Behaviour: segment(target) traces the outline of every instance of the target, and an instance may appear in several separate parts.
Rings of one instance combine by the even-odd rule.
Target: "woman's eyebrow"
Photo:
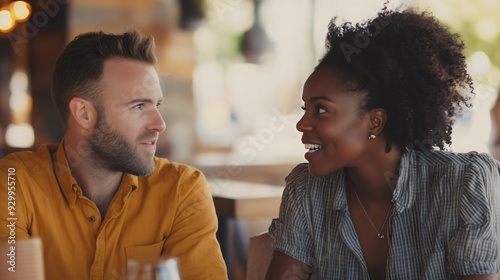
[[[330,102],[335,103],[333,100],[328,97],[324,96],[316,96],[318,97],[313,97],[308,100],[311,102],[311,103],[316,101],[319,100],[325,100]]]

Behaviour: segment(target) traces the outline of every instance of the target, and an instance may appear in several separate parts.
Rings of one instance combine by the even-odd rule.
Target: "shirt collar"
[[[396,211],[401,212],[410,207],[414,202],[416,195],[416,189],[417,179],[415,175],[417,163],[416,154],[412,149],[406,148],[402,154],[399,173],[399,176],[394,178],[388,177],[389,180],[397,180],[395,189],[393,193],[393,201],[395,204]],[[346,189],[345,178],[345,169],[342,169],[330,177],[331,182],[327,185],[337,186],[335,189],[333,206],[335,210],[347,209]]]
[[[335,210],[347,209],[346,187],[345,176],[345,169],[341,169],[332,179],[333,186],[338,186],[335,191],[334,198],[333,206]]]
[[[125,203],[128,199],[132,192],[133,192],[138,189],[139,185],[139,181],[138,176],[127,173],[124,173],[118,192],[118,193],[121,197],[123,202]]]
[[[73,209],[76,201],[79,196],[84,196],[81,189],[72,175],[67,159],[65,148],[62,140],[53,158],[53,168],[60,188],[65,197],[69,207]],[[138,176],[126,173],[124,173],[117,195],[121,195],[123,202],[126,202],[131,193],[139,187]]]
[[[406,148],[402,154],[399,172],[399,176],[393,180],[397,179],[396,186],[393,195],[393,201],[395,204],[396,211],[401,212],[410,207],[411,207],[414,202],[416,197],[417,186],[417,178],[416,174],[417,158],[416,153],[413,149]]]

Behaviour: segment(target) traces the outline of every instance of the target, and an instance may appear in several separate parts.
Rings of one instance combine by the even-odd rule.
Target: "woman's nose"
[[[300,132],[310,131],[313,128],[308,120],[307,115],[305,112],[304,114],[301,118],[297,123],[296,125],[296,129]]]

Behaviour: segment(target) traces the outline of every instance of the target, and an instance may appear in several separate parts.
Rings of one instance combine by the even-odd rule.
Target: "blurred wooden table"
[[[232,180],[223,185],[226,187],[219,187],[212,181],[208,181],[211,188],[215,207],[218,216],[225,218],[246,219],[273,218],[278,216],[281,199],[284,187],[280,186],[248,182],[236,181]]]
[[[272,219],[278,217],[281,200],[284,187],[282,186],[232,180],[220,181],[211,181],[208,179],[219,223],[219,229],[217,233],[217,237],[221,246],[221,250],[228,269],[228,275],[230,280],[236,280],[243,279],[246,272],[246,263],[249,237],[243,232],[245,231],[244,220]]]

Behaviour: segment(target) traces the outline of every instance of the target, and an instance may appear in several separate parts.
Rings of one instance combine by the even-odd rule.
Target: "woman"
[[[461,54],[464,47],[458,35],[452,33],[429,13],[411,10],[400,12],[381,11],[375,19],[354,26],[349,23],[341,25],[330,24],[327,39],[327,51],[304,86],[303,97],[305,113],[297,125],[305,145],[308,164],[299,164],[287,178],[279,218],[272,221],[270,229],[275,251],[266,279],[310,279],[311,272],[324,279],[500,279],[500,248],[499,197],[495,195],[500,185],[499,164],[490,157],[476,153],[458,154],[443,151],[445,145],[450,145],[454,118],[473,93],[471,78],[466,72],[465,57]],[[469,97],[460,94],[465,91],[470,92]]]

